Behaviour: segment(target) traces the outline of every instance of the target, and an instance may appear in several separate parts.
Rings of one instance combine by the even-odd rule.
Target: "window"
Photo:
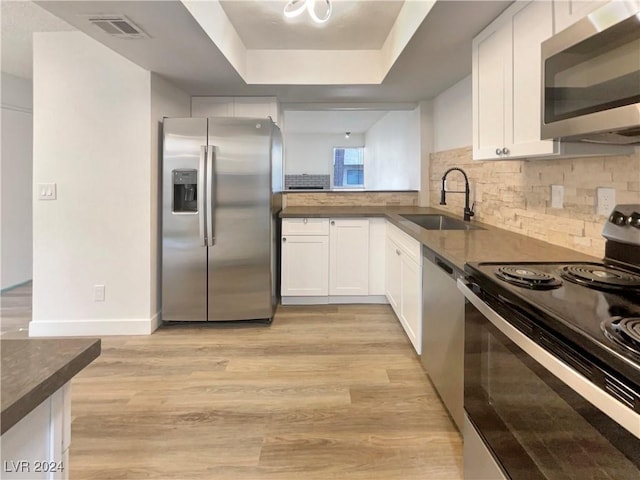
[[[333,153],[333,187],[338,188],[364,188],[364,147],[335,147]]]

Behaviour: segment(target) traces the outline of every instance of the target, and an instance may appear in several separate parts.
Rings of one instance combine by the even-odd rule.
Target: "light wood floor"
[[[452,480],[462,478],[461,438],[436,395],[389,306],[280,307],[272,326],[256,325],[209,328],[195,326],[162,328],[150,336],[103,338],[102,355],[72,381],[72,443],[70,455],[71,479],[238,479],[242,480],[281,479],[435,479]]]
[[[0,296],[0,336],[3,338],[23,338],[28,336],[28,324],[32,317],[32,284],[29,282],[4,292]]]

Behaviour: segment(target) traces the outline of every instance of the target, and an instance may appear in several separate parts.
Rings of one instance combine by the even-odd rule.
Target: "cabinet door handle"
[[[283,237],[282,240],[284,242],[286,242],[286,237]]]
[[[333,227],[335,225],[335,221],[332,220],[330,223]]]
[[[499,155],[503,154],[502,153],[502,150],[499,148],[496,149],[496,154]]]
[[[502,154],[506,155],[509,154],[509,149],[505,147],[502,150]]]

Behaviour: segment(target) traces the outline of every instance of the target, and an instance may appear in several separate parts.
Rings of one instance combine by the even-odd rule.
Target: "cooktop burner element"
[[[561,276],[565,279],[573,282],[582,285],[599,290],[610,291],[623,291],[627,292],[640,293],[640,276],[632,273],[605,266],[582,264],[564,266],[561,269]]]
[[[549,274],[529,268],[524,268],[520,266],[503,266],[497,269],[496,277],[515,285],[538,290],[546,290],[560,287],[562,283],[559,279]]]
[[[602,322],[601,326],[607,337],[636,354],[640,356],[640,317],[631,317],[627,318],[620,318]]]

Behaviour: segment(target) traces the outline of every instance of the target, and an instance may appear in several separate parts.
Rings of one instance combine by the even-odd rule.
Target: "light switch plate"
[[[94,288],[94,301],[98,302],[102,302],[105,301],[105,285],[95,285]]]
[[[610,187],[597,187],[597,197],[596,212],[598,215],[607,216],[612,212],[616,204],[615,199],[615,189]]]
[[[564,185],[551,185],[551,208],[561,209],[563,208],[564,196]]]
[[[57,196],[57,192],[56,183],[39,183],[37,187],[38,189],[38,200],[56,200]]]

